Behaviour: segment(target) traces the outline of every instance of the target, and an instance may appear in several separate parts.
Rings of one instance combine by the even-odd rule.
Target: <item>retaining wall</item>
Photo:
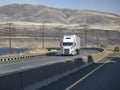
[[[91,55],[94,61],[94,62],[98,62],[100,60],[104,57],[108,55],[109,53],[109,52],[105,50],[105,51],[94,54]]]

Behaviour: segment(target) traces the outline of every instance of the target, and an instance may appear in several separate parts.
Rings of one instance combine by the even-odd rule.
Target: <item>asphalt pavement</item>
[[[111,56],[107,58],[105,58],[99,62],[97,63],[92,64],[92,65],[85,68],[74,73],[59,80],[55,82],[48,85],[49,86],[43,86],[45,87],[38,89],[41,90],[120,90],[120,55],[116,55],[118,56],[113,56],[115,57],[111,59],[110,60]]]
[[[80,57],[84,55],[87,55],[99,52],[95,50],[91,50],[81,49],[80,51],[80,55],[70,56],[40,56],[36,58],[29,60],[16,60],[12,61],[2,62],[0,64],[0,76],[4,76],[4,75],[12,73],[21,71],[30,69],[38,67],[42,66],[41,67],[48,64],[51,64],[59,62],[63,62],[69,59],[72,59]]]

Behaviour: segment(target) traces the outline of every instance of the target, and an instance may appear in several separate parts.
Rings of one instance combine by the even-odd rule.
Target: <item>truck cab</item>
[[[65,55],[75,55],[79,53],[80,47],[80,38],[76,35],[65,35],[63,36],[62,49],[62,54]]]

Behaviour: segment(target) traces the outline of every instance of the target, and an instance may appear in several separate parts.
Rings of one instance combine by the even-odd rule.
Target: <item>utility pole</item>
[[[85,29],[85,49],[87,46],[87,29]]]
[[[96,45],[98,49],[99,46],[99,37],[101,36],[98,35],[99,33],[97,30],[95,34],[97,35],[95,35],[96,37]]]
[[[87,41],[88,29],[88,25],[84,25],[84,28],[85,32],[84,30],[85,34],[85,49],[87,46]]]
[[[97,35],[97,49],[99,46],[99,37]]]
[[[79,26],[83,27],[84,31],[85,41],[85,45],[84,45],[86,49],[87,45],[87,39],[88,29],[89,25],[86,25],[84,24]]]
[[[56,28],[59,32],[59,36],[60,46],[61,48],[63,34],[63,31],[67,30],[61,26],[63,25],[61,25],[57,28]]]
[[[42,49],[44,49],[44,24],[43,22],[43,26],[42,37]]]
[[[16,28],[11,28],[11,25],[14,23],[7,23],[8,27],[9,28],[5,28],[7,29],[6,32],[9,36],[9,54],[12,54],[12,34],[14,34],[14,29]]]
[[[120,30],[119,32],[119,50],[120,48]]]
[[[107,45],[108,48],[109,42],[109,31],[107,29],[106,33],[106,37]]]
[[[118,31],[118,46],[120,50],[120,31]]]

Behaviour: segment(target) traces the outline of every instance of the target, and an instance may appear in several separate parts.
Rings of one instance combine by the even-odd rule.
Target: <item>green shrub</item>
[[[119,52],[120,50],[118,46],[117,45],[114,49],[114,52]]]

